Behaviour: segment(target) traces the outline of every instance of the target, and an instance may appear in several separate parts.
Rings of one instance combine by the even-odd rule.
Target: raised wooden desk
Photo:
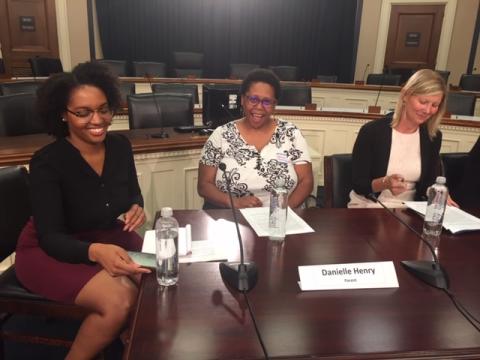
[[[442,291],[432,288],[413,277],[402,268],[400,261],[429,257],[417,237],[384,210],[308,209],[299,213],[315,229],[315,233],[287,237],[283,246],[276,246],[266,238],[257,237],[247,225],[241,227],[247,258],[256,262],[259,269],[259,282],[249,295],[264,342],[271,358],[292,359],[391,359],[395,358],[436,359],[480,359],[480,335],[457,311],[450,300]],[[152,274],[143,279],[132,327],[130,342],[125,354],[128,359],[262,359],[263,355],[242,296],[230,293],[221,280],[216,262],[199,264],[181,265],[179,285],[162,291]],[[299,265],[379,261],[394,260],[400,287],[396,289],[381,289],[301,292],[297,284]],[[450,275],[451,289],[474,315],[480,315],[480,287],[477,282],[480,272],[478,232],[455,236],[443,234],[438,257]],[[204,239],[210,236],[223,237],[226,241],[235,237],[234,233],[225,230],[216,220],[220,218],[231,219],[231,211],[176,211],[175,215],[181,224],[192,223],[193,240]],[[422,222],[417,216],[400,209],[399,214],[415,228],[420,229]],[[238,257],[238,247],[234,240],[232,258]]]

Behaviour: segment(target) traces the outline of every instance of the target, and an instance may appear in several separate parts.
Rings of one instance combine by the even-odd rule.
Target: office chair
[[[28,60],[30,64],[31,69],[33,76],[50,76],[51,74],[63,72],[63,67],[60,59],[56,58],[35,57],[33,58],[29,58]]]
[[[465,168],[468,157],[468,153],[462,152],[455,153],[441,153],[440,156],[442,168],[442,174],[446,177],[447,181],[447,185],[450,193],[454,192],[455,190],[461,183]]]
[[[298,77],[298,68],[295,66],[285,66],[281,65],[279,66],[269,66],[269,69],[273,71],[279,78],[282,81],[297,81]]]
[[[326,208],[346,208],[349,201],[349,194],[352,189],[352,154],[336,154],[328,156],[324,156],[324,183],[325,205]]]
[[[127,75],[127,62],[124,60],[115,60],[101,59],[99,60],[95,60],[98,62],[105,65],[115,76],[120,77],[126,77]]]
[[[459,86],[462,90],[473,91],[480,91],[480,74],[462,74],[459,84]]]
[[[45,132],[44,126],[39,119],[37,113],[35,105],[36,99],[36,94],[20,93],[21,94],[16,94],[0,96],[0,136],[12,136],[32,134]]]
[[[148,93],[146,94],[139,94],[128,96],[128,103],[129,123],[130,129],[151,128],[156,128],[180,126],[192,126],[194,122],[193,117],[193,99],[191,94],[168,94]]]
[[[131,95],[135,94],[135,83],[131,82],[120,81],[119,88],[121,96],[121,102],[122,106],[127,106],[127,99],[129,95]]]
[[[166,77],[166,67],[165,63],[159,62],[149,62],[133,61],[133,75],[136,77]]]
[[[71,339],[61,339],[40,334],[32,334],[32,329],[10,329],[8,325],[9,320],[16,315],[25,315],[43,318],[53,318],[81,320],[90,312],[76,305],[66,304],[48,300],[39,295],[32,293],[23,287],[16,277],[15,270],[15,265],[12,265],[0,275],[0,314],[5,315],[0,317],[0,349],[3,349],[3,341],[25,342],[69,347],[72,343]],[[12,167],[0,168],[0,262],[15,252],[18,237],[31,214],[31,210],[29,192],[28,175],[25,167]]]
[[[473,116],[475,108],[476,98],[475,94],[471,93],[449,92],[447,99],[447,111],[452,114],[458,115],[462,115]]]
[[[169,93],[190,94],[194,100],[197,105],[199,102],[198,86],[195,84],[171,83],[156,83],[152,85],[152,92],[157,93]]]
[[[401,81],[401,75],[393,74],[369,74],[367,78],[366,84],[373,85],[388,85],[399,86]]]
[[[317,75],[316,78],[318,80],[321,82],[328,83],[336,83],[338,78],[337,75]]]
[[[37,89],[42,83],[38,81],[18,81],[14,82],[10,82],[0,83],[0,93],[4,95],[8,95],[22,93],[29,93],[36,94]]]
[[[305,106],[305,104],[309,104],[312,102],[312,98],[311,87],[307,85],[282,85],[280,98],[277,105],[283,106],[281,105],[288,106]]]
[[[256,64],[237,63],[234,63],[230,64],[230,73],[229,77],[232,79],[244,79],[249,72],[255,69],[260,68],[260,65]]]
[[[179,78],[192,76],[199,78],[203,77],[203,66],[204,56],[202,53],[192,52],[173,52],[173,60],[174,76]]]
[[[444,80],[445,84],[448,85],[448,80],[450,73],[450,71],[444,70],[435,70],[437,73],[441,75]]]

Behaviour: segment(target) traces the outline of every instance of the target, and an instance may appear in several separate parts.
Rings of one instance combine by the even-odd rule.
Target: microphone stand
[[[437,256],[431,244],[425,240],[423,236],[398,216],[373,194],[368,194],[367,198],[379,204],[396,219],[419,237],[422,242],[428,247],[433,257],[434,261],[417,260],[413,261],[403,261],[401,262],[404,268],[415,276],[429,285],[441,289],[448,289],[449,285],[448,277],[445,271],[440,264]]]
[[[151,80],[151,79],[148,73],[146,73],[145,76],[150,86],[153,98],[155,104],[158,117],[160,121],[160,125],[161,127],[160,132],[151,135],[152,137],[157,138],[168,138],[169,134],[164,130],[163,123],[161,116],[161,112],[159,106],[156,96],[155,92],[153,90],[153,86]]]
[[[219,268],[222,279],[224,283],[240,292],[247,292],[254,288],[258,279],[258,271],[255,263],[251,262],[245,264],[244,257],[243,245],[236,215],[236,210],[234,207],[233,200],[230,187],[231,187],[230,179],[226,174],[226,167],[224,163],[220,163],[219,168],[223,173],[223,176],[226,182],[230,203],[232,209],[233,217],[236,228],[240,251],[240,263],[236,262],[223,262],[219,264]]]

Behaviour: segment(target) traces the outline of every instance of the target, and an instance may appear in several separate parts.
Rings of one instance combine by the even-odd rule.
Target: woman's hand
[[[242,208],[257,207],[261,207],[262,203],[260,199],[253,195],[249,195],[251,196],[237,197],[239,198],[233,198],[233,203],[234,207],[239,209]]]
[[[460,207],[450,196],[449,194],[447,200],[447,205],[452,206],[459,208]]]
[[[126,251],[122,248],[116,245],[110,244],[93,243],[89,246],[88,255],[90,260],[98,263],[112,276],[131,275],[143,273],[150,273],[150,269],[142,268],[140,265],[133,262]]]
[[[144,224],[146,219],[146,217],[143,208],[141,207],[137,204],[133,204],[129,210],[124,214],[124,217],[125,225],[123,229],[124,231],[128,231],[130,232],[138,228]]]
[[[392,193],[392,194],[396,196],[406,191],[407,187],[405,182],[403,176],[398,174],[391,174],[393,175],[385,176],[382,180],[382,182],[386,184],[386,189],[389,189]]]

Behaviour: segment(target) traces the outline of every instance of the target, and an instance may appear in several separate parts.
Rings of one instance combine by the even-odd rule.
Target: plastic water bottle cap
[[[171,207],[163,207],[161,210],[161,216],[164,217],[171,217],[173,215],[173,211]]]
[[[436,183],[441,184],[445,184],[446,182],[446,178],[443,176],[438,176],[436,179]]]

